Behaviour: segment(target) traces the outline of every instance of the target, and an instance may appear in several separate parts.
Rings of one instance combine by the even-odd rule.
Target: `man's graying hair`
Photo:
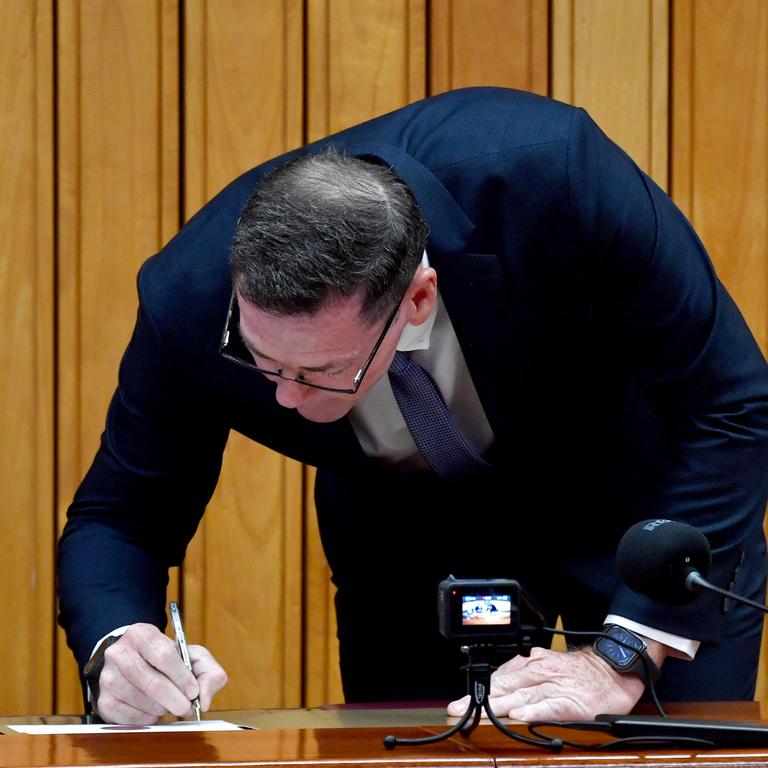
[[[361,318],[370,325],[400,302],[422,257],[428,230],[412,192],[392,171],[379,163],[346,156],[331,148],[323,152],[298,156],[262,180],[246,203],[235,232],[230,261],[233,284],[243,298],[263,310],[280,315],[313,314],[329,300],[361,293],[363,297]]]

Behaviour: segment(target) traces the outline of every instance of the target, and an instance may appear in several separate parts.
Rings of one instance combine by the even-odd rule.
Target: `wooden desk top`
[[[256,766],[280,768],[413,768],[445,766],[449,768],[510,768],[514,766],[583,766],[685,768],[724,766],[768,766],[768,748],[744,750],[626,750],[600,753],[566,747],[559,755],[516,742],[491,725],[481,725],[466,738],[459,735],[432,745],[400,746],[388,751],[383,745],[383,737],[391,732],[402,737],[416,737],[443,732],[449,724],[442,708],[383,709],[379,708],[319,708],[310,710],[264,710],[210,713],[208,717],[257,727],[257,730],[175,733],[24,735],[16,734],[0,736],[0,765],[4,768],[30,768],[104,766],[139,768],[181,766]],[[670,715],[756,721],[764,715],[758,703],[668,707]],[[2,722],[77,722],[77,718],[25,718],[4,718]],[[527,733],[525,726],[510,725],[516,731]],[[570,733],[570,738],[581,740],[578,733]]]

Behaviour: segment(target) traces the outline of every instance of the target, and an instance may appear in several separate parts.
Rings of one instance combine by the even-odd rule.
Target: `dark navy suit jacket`
[[[412,188],[429,226],[428,252],[446,306],[495,436],[493,458],[499,473],[485,484],[502,494],[496,502],[477,487],[465,489],[465,499],[483,498],[468,520],[430,478],[421,479],[429,504],[420,546],[442,524],[454,538],[505,541],[483,575],[516,578],[521,570],[545,604],[563,583],[578,583],[605,608],[668,631],[708,641],[719,636],[724,610],[716,599],[677,609],[653,604],[619,585],[613,560],[619,536],[637,519],[665,516],[694,523],[708,535],[714,549],[713,582],[731,584],[747,540],[762,541],[768,437],[768,376],[765,362],[740,313],[719,281],[702,244],[673,202],[579,109],[525,92],[475,87],[425,99],[299,150],[308,153],[334,143],[344,153],[381,158]],[[340,593],[354,593],[355,576],[369,559],[352,553],[389,535],[388,547],[370,561],[398,572],[410,522],[400,511],[412,498],[414,478],[399,478],[367,461],[346,418],[331,424],[313,424],[276,404],[271,382],[218,356],[229,292],[228,251],[239,212],[260,178],[286,160],[283,156],[243,174],[206,205],[139,273],[140,308],[133,336],[124,354],[100,449],[70,508],[59,552],[61,621],[81,665],[99,637],[119,625],[145,620],[164,626],[166,567],[180,562],[215,486],[229,430],[235,430],[283,454],[319,468],[317,496],[323,539]],[[448,555],[431,570],[414,565],[414,578],[444,578],[452,562]],[[339,616],[343,643],[346,622],[354,624],[355,612],[348,609]],[[483,567],[483,557],[465,563],[466,569]],[[414,546],[412,563],[428,557]]]

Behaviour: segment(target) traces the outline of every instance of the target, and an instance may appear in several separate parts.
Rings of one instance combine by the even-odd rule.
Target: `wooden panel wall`
[[[0,380],[0,539],[5,550],[0,567],[0,606],[6,627],[0,634],[1,677],[0,706],[3,710],[32,711],[52,708],[53,627],[53,549],[55,530],[53,513],[54,365],[54,280],[53,17],[49,2],[34,2],[0,2],[0,228],[3,246],[0,255],[0,366],[4,374]]]
[[[619,143],[656,182],[666,189],[668,156],[668,88],[669,36],[667,0],[636,0],[618,3],[613,0],[556,0],[553,6],[552,42],[552,97],[586,108],[608,136]]]
[[[6,599],[23,597],[15,633],[0,636],[3,679],[0,712],[78,711],[79,691],[69,650],[54,629],[52,560],[55,535],[77,483],[91,460],[136,310],[135,273],[139,265],[230,178],[268,157],[432,93],[468,85],[500,85],[532,90],[583,106],[680,204],[692,219],[765,350],[768,257],[767,4],[760,0],[406,0],[0,0],[0,160],[5,182],[0,213],[7,244],[0,263],[0,290],[4,297],[0,349],[8,376],[1,384],[0,534],[16,556],[3,567]],[[294,706],[340,701],[332,592],[314,521],[311,471],[234,436],[228,448],[221,482],[178,582],[190,640],[207,643],[230,671],[231,683],[216,701],[219,707]]]
[[[476,85],[512,87],[548,95],[549,55],[548,25],[549,21],[548,3],[544,0],[433,0],[430,5],[429,17],[430,21],[429,42],[430,93],[437,93],[452,89]]]

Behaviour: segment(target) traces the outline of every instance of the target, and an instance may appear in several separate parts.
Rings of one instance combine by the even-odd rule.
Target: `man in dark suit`
[[[504,89],[475,88],[428,98],[274,160],[239,177],[200,211],[139,273],[140,308],[134,334],[125,354],[100,449],[73,502],[59,548],[60,620],[105,719],[145,723],[168,711],[183,715],[198,692],[205,709],[227,676],[206,649],[193,648],[194,676],[186,672],[163,628],[167,568],[180,562],[216,484],[227,433],[232,429],[318,470],[315,490],[321,534],[335,584],[343,683],[347,701],[455,699],[464,691],[460,651],[437,632],[436,585],[445,576],[504,576],[521,581],[553,622],[559,614],[567,628],[598,631],[604,622],[638,640],[646,663],[663,667],[658,693],[668,699],[739,699],[753,696],[761,616],[711,596],[677,608],[655,604],[621,585],[614,562],[617,542],[634,521],[656,516],[689,522],[708,535],[714,554],[710,580],[761,601],[765,582],[764,512],[768,442],[768,371],[763,357],[688,222],[663,192],[580,110],[546,98]],[[650,667],[636,664],[628,675],[589,645],[560,654],[543,648],[506,662],[493,677],[493,710],[522,719],[589,718],[602,711],[625,712],[641,697]],[[455,419],[468,463],[436,461],[397,405],[393,360],[410,359],[431,373]],[[425,609],[405,622],[394,621],[402,594]],[[448,709],[455,715],[467,705],[459,698]]]

